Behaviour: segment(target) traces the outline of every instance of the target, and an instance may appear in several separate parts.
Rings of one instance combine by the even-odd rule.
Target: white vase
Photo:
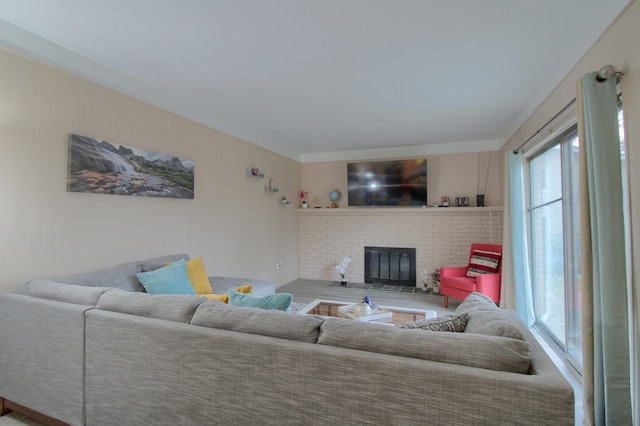
[[[359,317],[361,317],[366,316],[371,314],[371,308],[369,304],[363,302],[363,303],[356,304],[354,307],[354,313]]]
[[[438,285],[437,287],[433,287],[433,294],[439,294],[440,292],[440,288]]]

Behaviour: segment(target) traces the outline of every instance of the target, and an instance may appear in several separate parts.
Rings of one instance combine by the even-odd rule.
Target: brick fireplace
[[[324,209],[298,209],[299,229],[299,277],[313,280],[335,281],[340,279],[335,267],[346,255],[353,259],[347,270],[346,278],[349,282],[364,283],[365,260],[363,254],[365,247],[410,247],[416,250],[415,272],[416,278],[413,285],[422,286],[420,276],[423,270],[427,270],[429,274],[441,266],[465,265],[468,260],[470,245],[475,242],[491,242],[502,245],[502,207],[452,207],[448,208],[350,208]]]

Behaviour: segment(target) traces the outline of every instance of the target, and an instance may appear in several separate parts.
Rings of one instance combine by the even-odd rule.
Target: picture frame
[[[449,207],[449,198],[448,196],[444,196],[443,198],[442,196],[442,207]]]
[[[76,134],[69,134],[69,151],[67,188],[68,192],[74,192],[170,198],[194,199],[195,162],[190,159],[127,146]]]

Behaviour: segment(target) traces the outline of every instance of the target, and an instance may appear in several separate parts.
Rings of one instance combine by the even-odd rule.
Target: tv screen
[[[412,160],[400,160],[351,163],[347,163],[348,181],[348,206],[427,206],[427,159],[414,159]]]

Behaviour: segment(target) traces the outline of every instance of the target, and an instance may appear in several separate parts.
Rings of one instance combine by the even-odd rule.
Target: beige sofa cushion
[[[455,310],[455,314],[468,313],[467,326],[466,324],[465,333],[472,333],[513,338],[515,339],[524,340],[524,337],[519,327],[499,308],[495,304],[492,299],[480,293],[475,292],[470,294]]]
[[[139,292],[131,292],[119,289],[112,289],[101,296],[96,307],[98,309],[127,314],[172,321],[186,323],[190,322],[198,306],[207,300],[196,296],[184,295],[162,294],[153,295]]]
[[[470,333],[448,333],[411,329],[406,329],[339,318],[327,318],[320,327],[319,344],[407,357],[514,373],[529,373],[533,353],[529,345],[524,341],[511,338]]]
[[[273,337],[311,343],[317,343],[320,325],[324,319],[310,315],[298,315],[276,310],[267,310],[259,308],[233,306],[217,301],[209,301],[199,306],[191,322],[194,325]]]
[[[91,287],[61,283],[48,279],[35,279],[26,283],[18,285],[15,292],[35,297],[69,303],[91,306],[95,307],[102,295],[112,288],[106,287]]]

